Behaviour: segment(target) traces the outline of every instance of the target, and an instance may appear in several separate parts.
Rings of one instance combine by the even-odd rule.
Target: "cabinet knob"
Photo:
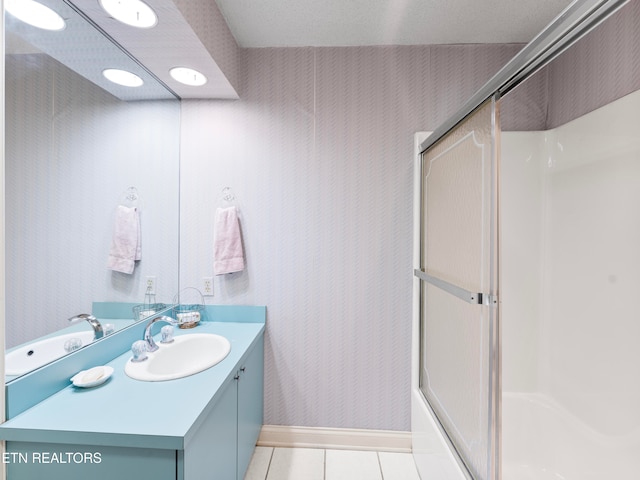
[[[246,369],[245,365],[244,367],[243,365],[240,369],[241,372],[244,372]]]
[[[240,378],[238,374],[237,373],[234,377],[235,380],[239,380],[239,378]]]

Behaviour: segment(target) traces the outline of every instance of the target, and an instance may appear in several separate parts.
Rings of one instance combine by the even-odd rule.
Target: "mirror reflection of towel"
[[[141,233],[139,211],[134,207],[129,207],[118,205],[116,212],[114,230],[107,264],[107,268],[116,271],[128,274],[133,274],[136,261],[141,259]]]
[[[217,208],[215,215],[214,256],[214,273],[218,275],[242,271],[244,268],[244,256],[237,208],[234,206],[226,208]]]

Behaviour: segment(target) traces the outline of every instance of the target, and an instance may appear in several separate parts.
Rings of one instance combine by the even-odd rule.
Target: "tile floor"
[[[408,453],[399,453],[368,451],[336,450],[330,450],[307,448],[288,448],[256,447],[255,451],[244,480],[420,480],[412,455]]]

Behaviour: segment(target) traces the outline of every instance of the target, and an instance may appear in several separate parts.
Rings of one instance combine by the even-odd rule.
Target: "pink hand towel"
[[[217,208],[215,216],[214,255],[214,273],[218,275],[242,271],[244,268],[244,259],[242,241],[237,209],[234,205],[227,208]]]
[[[116,211],[114,231],[107,264],[107,268],[116,271],[128,274],[133,274],[136,261],[141,259],[141,234],[139,213],[135,207],[132,208],[119,205]]]

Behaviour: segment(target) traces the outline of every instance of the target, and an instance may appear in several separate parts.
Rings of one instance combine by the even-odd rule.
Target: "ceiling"
[[[369,45],[405,45],[483,43],[527,43],[569,4],[570,0],[270,0],[216,0],[219,7],[240,47],[354,46]]]

